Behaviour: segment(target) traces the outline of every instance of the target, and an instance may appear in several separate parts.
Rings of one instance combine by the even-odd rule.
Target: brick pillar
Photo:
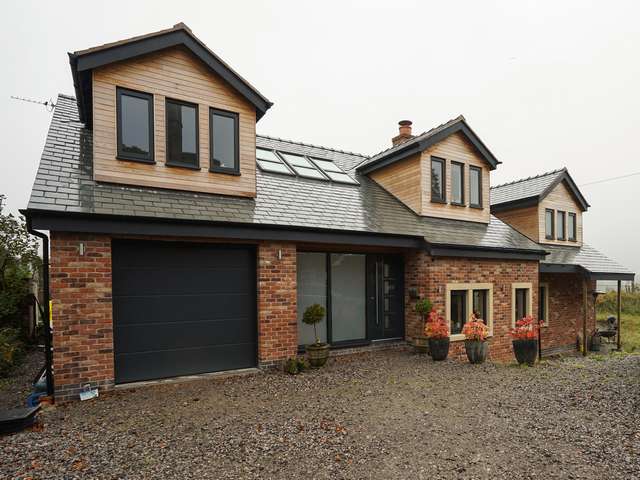
[[[110,388],[114,382],[114,374],[111,272],[111,242],[108,236],[51,232],[51,248],[50,289],[52,302],[53,336],[53,364],[56,402],[78,399],[82,386],[88,383],[93,387]],[[84,255],[80,250],[81,242],[84,246]]]
[[[261,366],[271,366],[279,363],[297,354],[297,307],[296,248],[295,244],[285,243],[264,242],[259,245],[258,252],[258,312],[259,362]]]
[[[431,258],[424,250],[413,250],[405,254],[405,336],[407,341],[412,341],[414,337],[423,334],[423,320],[414,310],[417,299],[411,298],[410,291],[414,290],[420,299],[427,298],[434,300],[430,295],[429,288],[429,267],[431,262]]]

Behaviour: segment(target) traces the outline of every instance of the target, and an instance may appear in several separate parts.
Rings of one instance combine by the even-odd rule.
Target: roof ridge
[[[369,156],[362,154],[354,152],[318,145],[296,141],[279,137],[272,136],[263,134],[256,134],[256,137],[260,137],[268,139],[291,143],[293,144],[322,149],[330,151],[358,156],[366,159],[370,158]]]
[[[558,169],[535,175],[528,177],[515,180],[501,184],[490,187],[491,190],[510,185],[539,178],[550,175],[558,173],[562,171],[567,171],[566,166]]]
[[[76,101],[76,97],[72,95],[62,93],[58,93],[58,97],[67,98],[65,99]]]

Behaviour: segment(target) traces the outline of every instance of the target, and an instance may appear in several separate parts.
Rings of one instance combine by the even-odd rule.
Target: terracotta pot
[[[321,343],[319,344],[311,344],[306,346],[306,350],[309,360],[310,365],[315,368],[322,367],[326,362],[328,358],[329,354],[329,344],[325,343]]]
[[[465,340],[465,346],[466,354],[468,359],[471,364],[480,364],[485,362],[487,356],[488,350],[488,342],[484,341],[474,340]]]
[[[414,348],[416,353],[423,354],[428,354],[429,352],[429,347],[428,338],[423,336],[417,336],[419,337],[414,337],[414,343],[413,341]]]
[[[520,365],[525,363],[530,366],[534,366],[538,353],[538,343],[536,339],[531,339],[529,340],[513,340],[512,342],[515,355],[517,360]]]
[[[429,338],[429,349],[431,357],[435,361],[441,361],[446,359],[448,355],[450,343],[450,338],[440,339]]]

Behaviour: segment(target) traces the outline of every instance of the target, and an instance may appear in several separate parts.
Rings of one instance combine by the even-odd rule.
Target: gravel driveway
[[[540,478],[621,479],[640,478],[640,356],[549,361],[535,368],[488,364],[477,366],[453,362],[437,363],[405,351],[391,351],[338,358],[323,369],[293,377],[276,372],[233,378],[150,387],[104,396],[96,400],[52,408],[42,413],[40,429],[0,438],[0,478],[284,478],[292,480],[300,478]]]

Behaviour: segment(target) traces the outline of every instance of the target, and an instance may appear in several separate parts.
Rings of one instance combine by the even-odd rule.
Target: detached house
[[[412,340],[423,328],[413,309],[416,299],[428,297],[450,324],[454,356],[463,353],[461,328],[473,310],[479,313],[492,331],[490,355],[497,360],[512,358],[509,329],[527,313],[546,320],[541,346],[546,353],[575,348],[585,319],[593,329],[595,279],[633,279],[633,274],[583,243],[582,216],[589,206],[565,169],[493,188],[490,174],[501,164],[461,116],[417,136],[411,132],[411,122],[403,121],[389,148],[372,157],[255,134],[257,123],[273,104],[203,44],[183,23],[170,29],[69,54],[76,96],[59,96],[26,214],[31,230],[49,231],[53,383],[57,400],[73,399],[86,384],[104,389],[131,382],[278,364],[312,341],[312,329],[301,322],[303,309],[316,302],[327,306],[327,318],[320,326],[322,338],[336,348]]]

